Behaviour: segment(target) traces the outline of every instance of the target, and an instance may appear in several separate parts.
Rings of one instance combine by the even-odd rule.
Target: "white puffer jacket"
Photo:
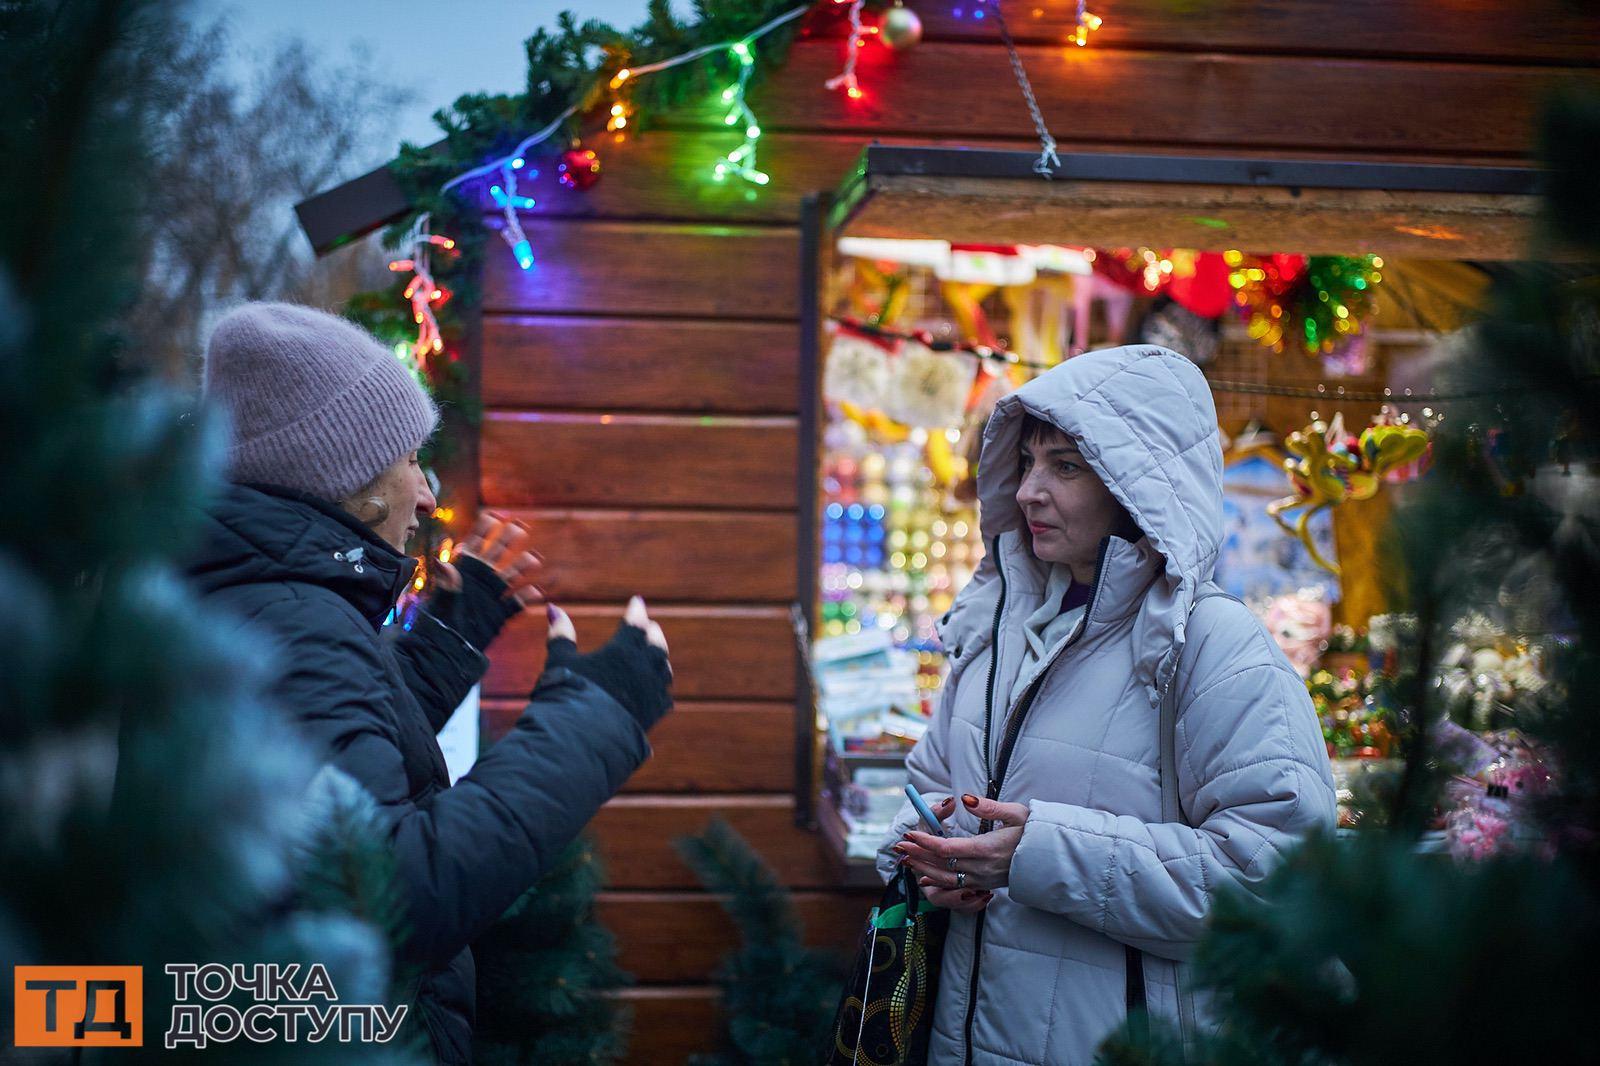
[[[1297,838],[1334,825],[1335,797],[1323,740],[1304,684],[1249,609],[1231,598],[1207,595],[1221,530],[1221,460],[1213,400],[1195,365],[1165,348],[1132,346],[1084,354],[1048,372],[1001,401],[986,430],[978,481],[987,558],[940,626],[953,665],[939,712],[909,760],[912,782],[930,798],[966,793],[1028,804],[1030,813],[1009,877],[982,917],[954,915],[944,954],[930,1062],[935,1066],[1091,1063],[1096,1046],[1126,1017],[1130,946],[1140,951],[1149,1010],[1176,1022],[1186,979],[1185,960],[1203,931],[1213,892],[1226,884],[1256,885]],[[1030,555],[1016,503],[1020,426],[1029,412],[1076,438],[1087,461],[1147,535],[1138,544],[1108,537],[1083,623],[1035,665],[1033,679],[1009,707],[1024,656],[1021,622],[1041,605],[1047,569]],[[1187,823],[1161,821],[1158,718],[1166,686],[1175,685],[1177,791]],[[881,873],[894,869],[890,846],[917,820],[907,804],[878,858]],[[978,833],[978,821],[958,804],[953,833]]]

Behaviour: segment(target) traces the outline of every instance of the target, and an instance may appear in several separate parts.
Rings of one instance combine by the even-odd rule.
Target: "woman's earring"
[[[363,501],[363,514],[369,507],[376,511],[375,517],[362,519],[369,526],[379,525],[384,522],[389,515],[390,509],[386,501],[380,497],[372,496]]]

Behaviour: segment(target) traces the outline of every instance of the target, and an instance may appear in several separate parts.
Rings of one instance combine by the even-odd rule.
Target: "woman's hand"
[[[986,908],[993,897],[992,892],[971,889],[959,890],[931,889],[923,886],[923,896],[936,906],[961,913],[975,914]],[[930,807],[941,825],[955,812],[955,797],[948,797]]]
[[[547,606],[549,627],[546,667],[563,667],[591,681],[613,697],[647,731],[672,708],[671,689],[672,674],[667,643],[660,625],[649,618],[644,600],[636,596],[630,600],[621,623],[610,641],[594,652],[579,654],[576,645],[576,632],[567,613],[552,604]]]
[[[456,548],[455,555],[475,558],[489,566],[507,587],[505,594],[514,599],[523,610],[545,602],[544,591],[534,582],[543,561],[542,556],[528,548],[533,534],[524,523],[512,521],[492,512],[481,512],[472,531]],[[437,563],[439,586],[447,591],[459,591],[463,585],[460,573],[451,563],[441,561]]]
[[[965,794],[962,802],[975,817],[993,821],[998,827],[990,831],[965,838],[942,838],[915,831],[908,832],[902,841],[893,846],[893,850],[922,875],[918,882],[937,904],[933,891],[944,890],[958,896],[962,892],[988,892],[1008,885],[1010,865],[1030,812],[1026,805],[997,802]],[[946,815],[935,809],[942,820]]]

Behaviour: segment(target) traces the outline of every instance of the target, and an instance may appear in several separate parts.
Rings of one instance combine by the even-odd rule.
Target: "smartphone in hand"
[[[914,786],[908,783],[905,787],[906,795],[919,815],[926,824],[928,833],[944,838],[946,833],[937,817]]]

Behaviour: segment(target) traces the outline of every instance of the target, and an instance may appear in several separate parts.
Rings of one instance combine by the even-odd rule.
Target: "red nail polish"
[[[962,798],[963,804],[969,809],[977,807],[978,802],[978,798],[970,794],[964,794]]]

